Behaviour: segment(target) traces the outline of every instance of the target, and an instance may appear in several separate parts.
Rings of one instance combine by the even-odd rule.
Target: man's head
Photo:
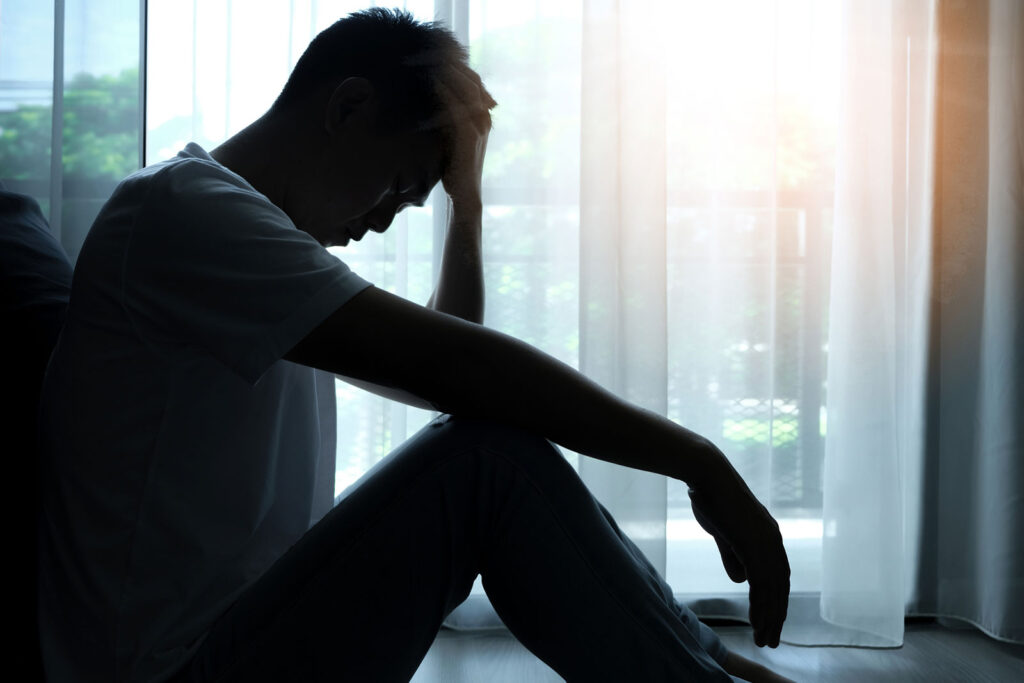
[[[494,105],[476,75],[468,69],[466,51],[452,34],[438,24],[416,21],[408,13],[375,8],[347,16],[319,34],[307,48],[267,116],[281,128],[295,127],[294,138],[303,149],[295,151],[300,158],[278,201],[298,226],[326,245],[348,243],[349,239],[360,239],[367,230],[381,232],[389,226],[395,214],[407,205],[421,204],[442,176],[447,163],[446,150],[451,124],[446,118],[446,104],[438,86],[454,68],[475,78],[488,108]]]
[[[467,64],[467,52],[449,30],[434,22],[417,22],[408,12],[374,8],[354,13],[336,22],[315,37],[296,64],[285,86],[272,107],[272,112],[298,103],[326,87],[335,87],[348,77],[362,77],[372,83],[382,106],[379,124],[383,132],[407,131],[419,127],[437,117],[443,107],[435,87],[441,70],[452,63]]]

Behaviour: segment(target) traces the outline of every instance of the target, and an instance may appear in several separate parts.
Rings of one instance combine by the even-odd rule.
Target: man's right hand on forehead
[[[481,203],[481,189],[482,169],[491,123],[489,109],[496,104],[476,74],[467,67],[451,67],[446,70],[436,86],[444,107],[443,121],[446,129],[447,163],[442,179],[442,184],[455,206],[479,207]]]

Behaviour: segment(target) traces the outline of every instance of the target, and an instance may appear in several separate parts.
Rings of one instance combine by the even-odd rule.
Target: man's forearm
[[[726,461],[707,439],[615,396],[569,366],[523,342],[496,331],[424,309],[392,294],[370,287],[351,299],[284,356],[290,360],[384,387],[394,387],[422,399],[441,412],[496,420],[539,434],[573,450],[618,464],[670,476],[702,490]]]
[[[568,448],[599,459],[680,479],[695,487],[702,487],[724,460],[715,446],[705,438],[654,413],[640,408],[614,395],[565,364],[516,339],[487,330],[480,330],[466,346],[457,343],[444,357],[445,377],[434,385],[446,389],[436,394],[441,400],[437,408],[447,412],[491,418],[538,433]]]
[[[433,294],[427,304],[428,308],[464,319],[479,324],[483,324],[484,310],[484,290],[482,254],[481,204],[476,203],[455,203],[449,223],[442,255],[441,267],[437,285]]]

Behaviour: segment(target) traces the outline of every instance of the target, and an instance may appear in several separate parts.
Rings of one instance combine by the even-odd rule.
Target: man
[[[672,599],[671,589],[589,493],[549,440],[598,458],[679,478],[691,486],[695,513],[716,539],[731,578],[750,581],[750,613],[756,644],[776,647],[786,611],[789,570],[778,527],[718,449],[705,438],[620,400],[534,348],[481,326],[483,306],[480,180],[493,103],[452,34],[398,12],[371,10],[341,20],[314,39],[269,113],[208,154],[192,143],[176,158],[135,173],[123,182],[100,213],[79,257],[66,324],[46,378],[42,411],[45,465],[40,540],[40,619],[44,658],[52,680],[146,681],[397,681],[411,678],[445,617],[467,596],[478,573],[500,617],[523,643],[568,680],[731,680],[725,671],[754,680],[779,680],[769,670],[727,652],[713,632]],[[314,367],[335,373],[376,391],[445,413],[372,469],[331,512],[309,529],[318,453]],[[437,288],[425,308],[372,287],[323,249],[386,230],[398,210],[424,201],[440,181],[453,206]]]

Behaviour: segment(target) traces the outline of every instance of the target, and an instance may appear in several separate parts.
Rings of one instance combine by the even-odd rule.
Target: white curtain
[[[824,329],[835,148],[839,21],[838,4],[817,2],[731,3],[602,2],[583,2],[579,280],[581,370],[620,394],[714,439],[780,522],[793,566],[791,617],[782,636],[786,642],[819,644],[834,639],[818,615],[821,575],[821,462],[823,445]],[[578,472],[686,602],[701,615],[746,619],[746,586],[729,582],[711,539],[692,521],[683,483],[581,457]]]
[[[927,301],[930,287],[931,207],[937,34],[934,2],[899,7],[898,3],[844,4],[841,78],[843,83],[835,207],[836,211],[829,334],[828,397],[829,432],[825,458],[822,617],[851,628],[850,643],[892,646],[902,643],[904,608],[904,501],[908,471],[902,470],[924,447],[922,414],[927,356]]]
[[[668,412],[667,206],[666,185],[666,53],[661,27],[665,20],[651,3],[584,2],[582,24],[581,115],[579,281],[580,370],[603,386],[648,409],[666,416]],[[663,573],[666,565],[667,482],[665,477],[585,457],[579,461],[578,472],[596,497],[604,503],[626,533]]]
[[[1011,0],[969,3],[776,1],[676,2],[423,0],[406,4],[418,17],[445,19],[471,48],[472,59],[499,102],[485,171],[487,324],[517,336],[580,368],[606,386],[715,440],[780,522],[793,568],[793,596],[783,641],[804,644],[900,645],[904,613],[968,618],[994,636],[1023,642],[1021,387],[1024,383],[1022,277],[1021,8]],[[321,0],[149,0],[146,161],[173,156],[189,139],[211,148],[265,111],[314,33],[364,3]],[[746,617],[746,588],[728,581],[712,542],[692,520],[683,484],[566,453],[583,478],[676,589],[703,616]],[[442,197],[402,214],[388,233],[338,253],[361,275],[414,301],[425,302],[434,283],[444,223]],[[422,425],[429,416],[337,384],[337,492]],[[31,3],[5,2],[0,10],[0,91],[8,96],[0,115],[17,108],[13,85],[28,62],[11,62],[10,36],[27,28],[9,18]],[[448,622],[455,626],[496,624],[479,587]],[[0,138],[0,178],[14,175],[8,124]],[[107,39],[55,62],[111,51]],[[89,13],[66,11],[68,21],[89,36]],[[61,116],[52,128],[68,141]]]
[[[844,8],[843,97],[836,185],[836,216],[829,338],[829,434],[825,456],[822,616],[847,628],[853,644],[900,645],[905,613],[959,618],[1002,640],[1024,641],[1024,548],[1020,531],[1024,513],[1024,441],[1022,437],[1024,348],[1024,7],[1012,0],[978,2],[924,2],[848,3]]]

